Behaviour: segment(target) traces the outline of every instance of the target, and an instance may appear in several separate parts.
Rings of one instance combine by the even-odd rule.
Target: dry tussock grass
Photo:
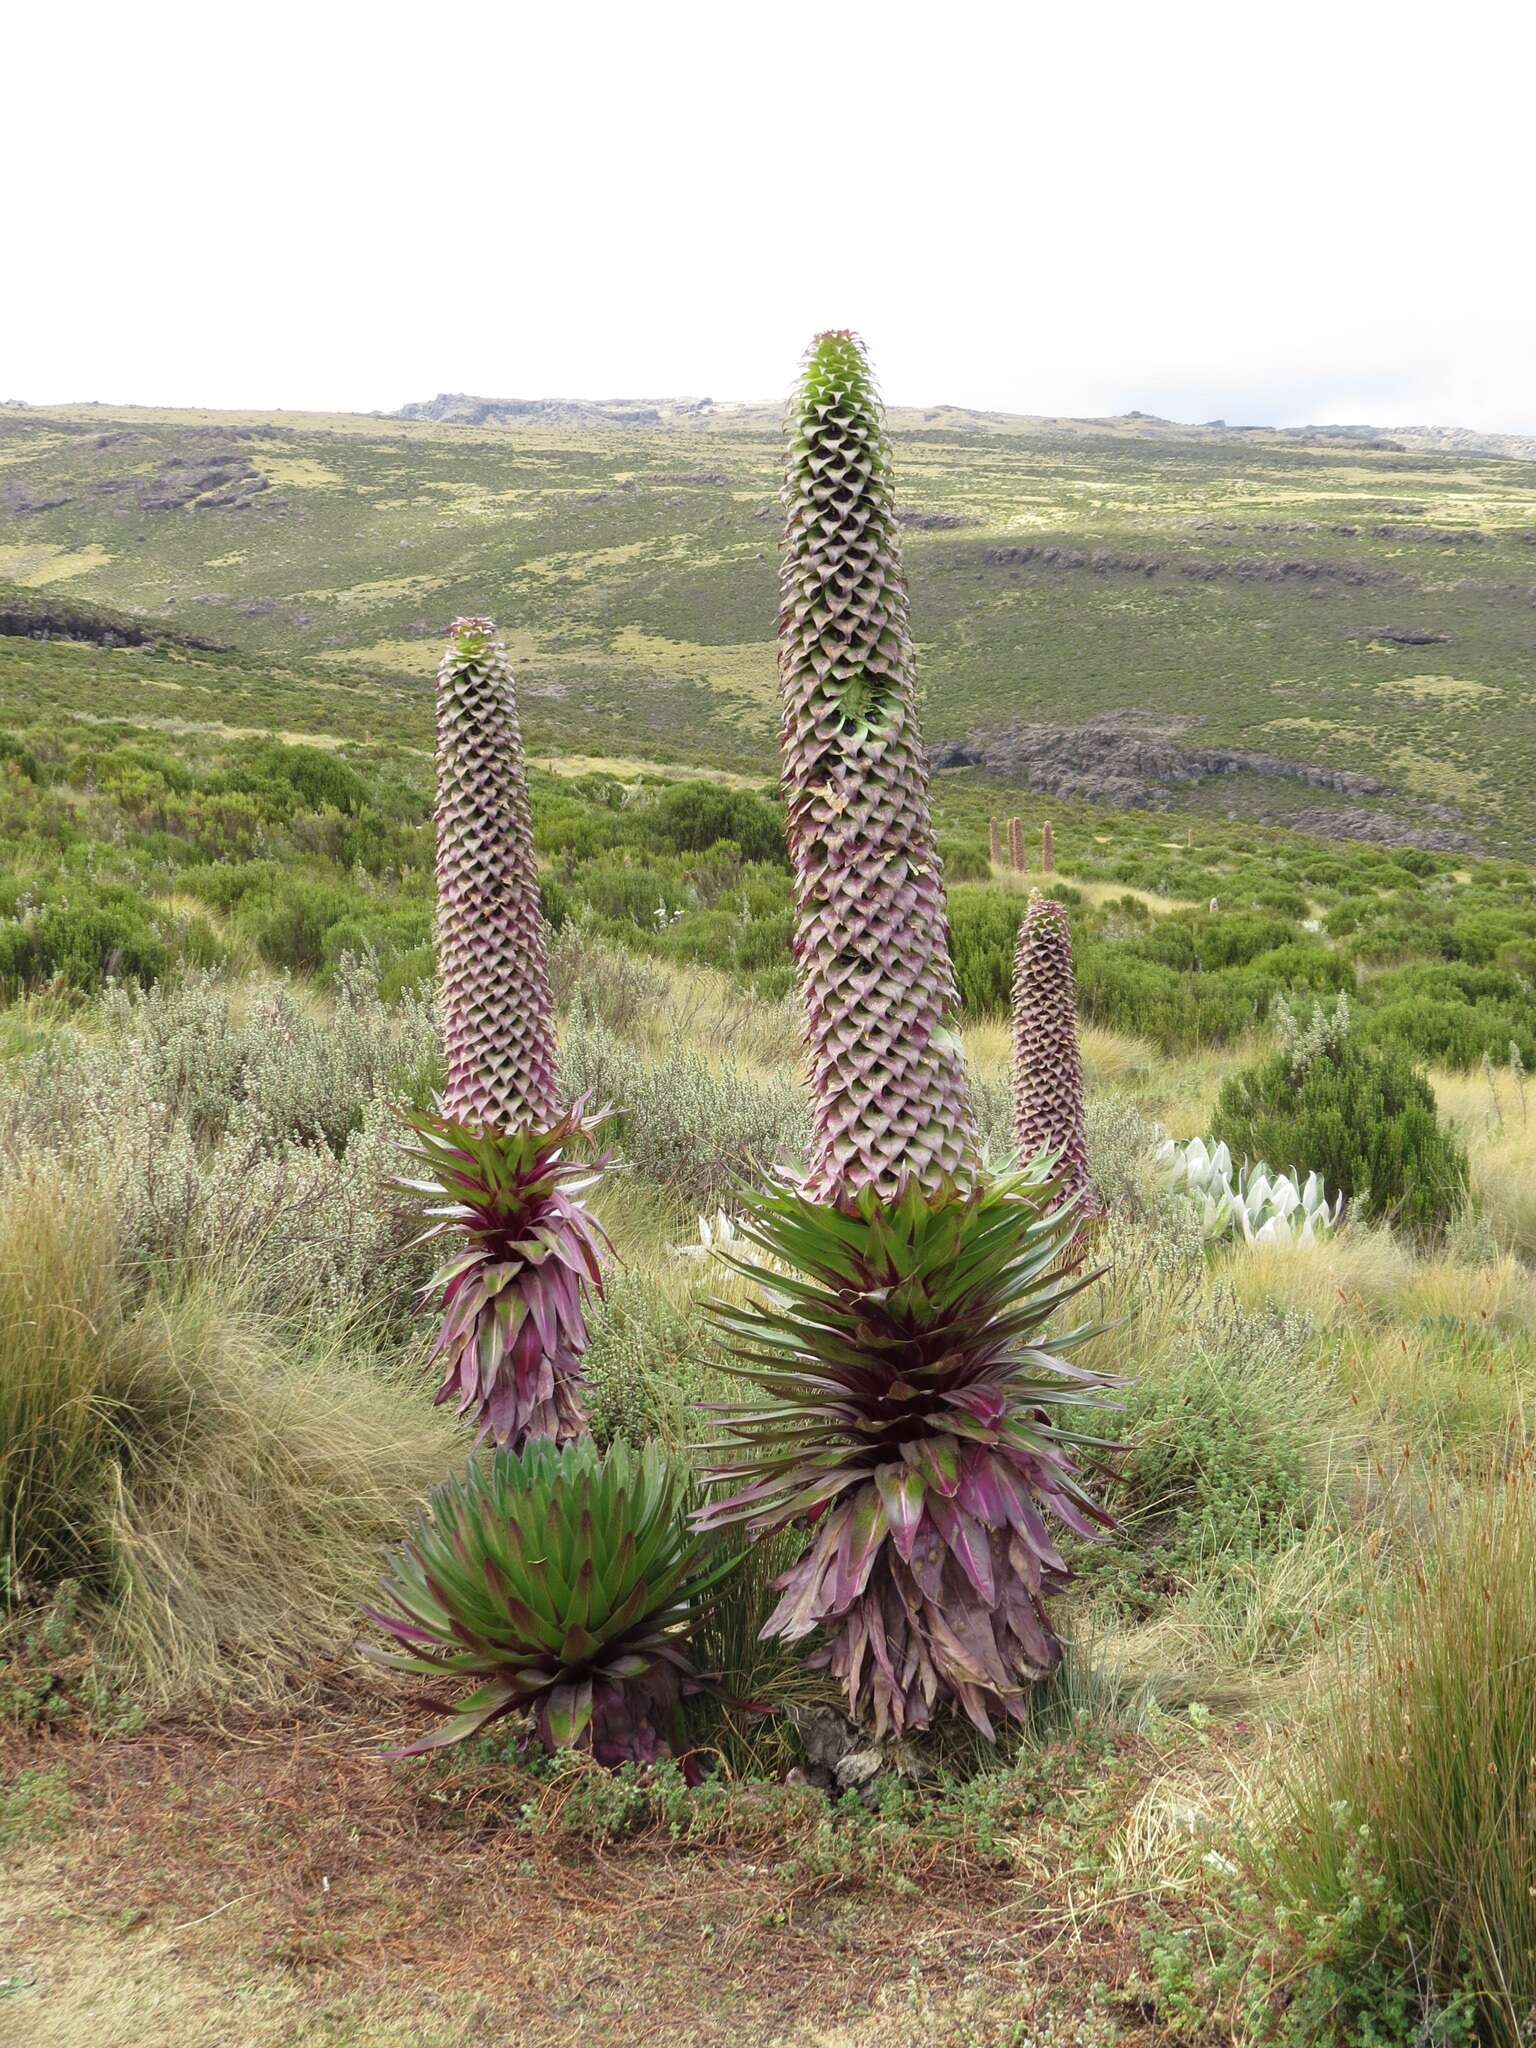
[[[6,1190],[0,1209],[0,1495],[5,1551],[22,1582],[68,1573],[101,1599],[100,1659],[106,1673],[144,1707],[207,1698],[277,1699],[290,1688],[295,1669],[336,1646],[408,1511],[465,1453],[457,1425],[429,1405],[423,1384],[404,1367],[383,1375],[347,1352],[344,1325],[322,1343],[248,1311],[228,1273],[134,1276],[121,1260],[121,1233],[108,1191],[92,1179],[38,1170]]]

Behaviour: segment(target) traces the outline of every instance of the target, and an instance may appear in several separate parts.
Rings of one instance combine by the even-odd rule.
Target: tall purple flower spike
[[[1084,1080],[1078,1037],[1076,994],[1070,924],[1062,905],[1032,892],[1018,934],[1013,992],[1013,1087],[1014,1133],[1020,1159],[1027,1162],[1045,1151],[1056,1157],[1054,1171],[1065,1197],[1076,1198],[1076,1213],[1084,1220],[1101,1220],[1106,1210],[1091,1173],[1084,1125]]]
[[[797,912],[795,955],[807,1022],[815,1126],[808,1186],[828,1199],[854,1195],[863,1186],[892,1197],[911,1178],[931,1191],[972,1175],[977,1157],[976,1117],[953,1016],[958,1006],[940,861],[930,816],[927,767],[919,728],[915,667],[882,414],[865,354],[853,335],[830,331],[812,343],[791,412],[780,622],[783,776]]]
[[[995,1175],[983,1167],[960,1043],[950,1023],[957,1001],[916,709],[915,675],[881,417],[862,349],[847,333],[814,341],[792,416],[781,638],[784,773],[798,917],[796,956],[807,1016],[815,1129],[810,1173],[745,1197],[738,1240],[719,1257],[755,1290],[749,1299],[709,1305],[749,1397],[722,1408],[711,1481],[727,1491],[698,1514],[699,1527],[741,1526],[751,1540],[792,1527],[808,1531],[802,1555],[773,1581],[781,1598],[761,1632],[790,1642],[820,1636],[812,1657],[842,1682],[850,1713],[882,1735],[923,1729],[941,1702],[956,1705],[989,1737],[1000,1719],[1027,1717],[1031,1688],[1061,1657],[1044,1602],[1069,1576],[1050,1523],[1091,1539],[1111,1521],[1084,1488],[1080,1467],[1110,1447],[1078,1422],[1108,1384],[1065,1357],[1093,1328],[1050,1334],[1061,1307],[1087,1283],[1063,1267],[1078,1217],[1033,1167]]]
[[[553,1013],[515,685],[506,652],[487,618],[461,618],[453,623],[437,675],[437,947],[448,1080],[442,1106],[447,1115],[505,1128],[556,1120],[561,1108],[556,1071]]]
[[[447,1238],[453,1253],[423,1292],[442,1301],[443,1321],[431,1356],[443,1375],[437,1402],[453,1402],[482,1438],[516,1449],[535,1437],[567,1442],[586,1431],[581,1360],[588,1341],[583,1298],[589,1287],[602,1294],[601,1255],[608,1241],[582,1199],[609,1162],[593,1142],[603,1118],[562,1103],[556,1071],[553,1013],[524,763],[512,673],[492,620],[468,617],[454,622],[437,678],[437,803],[438,945],[448,1082],[433,1111],[407,1118],[414,1176],[400,1182],[431,1219],[417,1242]]]

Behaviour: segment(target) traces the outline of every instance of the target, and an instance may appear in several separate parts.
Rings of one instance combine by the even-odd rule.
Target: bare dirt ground
[[[1059,2048],[1153,2041],[1130,1988],[1139,1962],[1135,1908],[1075,1897],[1072,1882],[1018,1873],[1031,1859],[923,1846],[898,1881],[832,1867],[786,1837],[781,1812],[766,1810],[754,1839],[749,1800],[716,1843],[680,1845],[657,1830],[602,1847],[559,1825],[561,1788],[501,1770],[445,1771],[378,1761],[378,1713],[344,1701],[289,1717],[152,1731],[118,1742],[57,1733],[0,1743],[0,1841],[0,2038],[21,2048],[515,2048],[622,2048],[655,2040],[686,2048]]]

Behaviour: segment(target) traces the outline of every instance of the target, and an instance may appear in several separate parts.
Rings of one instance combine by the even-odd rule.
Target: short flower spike
[[[1018,933],[1013,998],[1014,1057],[1013,1062],[1014,1134],[1021,1161],[1049,1152],[1065,1194],[1076,1197],[1077,1215],[1086,1220],[1103,1218],[1105,1210],[1089,1166],[1084,1120],[1084,1081],[1078,1037],[1076,995],[1070,926],[1063,906],[1033,892]]]

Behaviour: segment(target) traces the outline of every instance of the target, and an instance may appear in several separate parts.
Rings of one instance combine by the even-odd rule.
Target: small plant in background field
[[[1090,1170],[1084,1123],[1084,1083],[1077,1025],[1077,1008],[1070,926],[1063,906],[1033,893],[1018,932],[1013,993],[1013,1054],[1014,1138],[1022,1162],[1046,1153],[1055,1161],[1054,1173],[1082,1219],[1102,1219],[1105,1207]]]
[[[1424,1236],[1440,1233],[1465,1205],[1469,1178],[1467,1154],[1455,1136],[1440,1125],[1434,1092],[1402,1047],[1360,1042],[1349,1027],[1349,1007],[1341,1002],[1331,1013],[1318,1004],[1310,1024],[1286,1030],[1282,1015],[1283,1048],[1224,1082],[1213,1121],[1213,1134],[1236,1158],[1305,1160],[1311,1172],[1350,1204],[1353,1215],[1365,1222],[1388,1222]]]
[[[1299,1016],[1283,994],[1275,997],[1270,1009],[1270,1020],[1295,1072],[1300,1077],[1316,1059],[1337,1056],[1347,1040],[1351,1022],[1351,1011],[1348,996],[1341,991],[1331,1011],[1320,1002],[1315,1003],[1310,1017]]]
[[[402,1548],[371,1619],[395,1640],[390,1650],[365,1645],[365,1655],[389,1669],[432,1680],[475,1679],[478,1689],[455,1706],[427,1695],[422,1703],[445,1718],[439,1729],[393,1753],[405,1757],[454,1744],[515,1713],[527,1714],[545,1750],[587,1749],[604,1765],[651,1761],[665,1754],[682,1691],[698,1682],[686,1646],[733,1559],[711,1559],[685,1522],[686,1482],[653,1444],[638,1452],[621,1441],[600,1452],[589,1437],[564,1447],[537,1440],[518,1454],[501,1451],[438,1489]]]
[[[1197,1137],[1184,1143],[1165,1139],[1154,1156],[1167,1184],[1188,1194],[1197,1207],[1204,1236],[1212,1241],[1235,1235],[1255,1245],[1307,1246],[1331,1234],[1344,1221],[1344,1197],[1338,1196],[1330,1203],[1323,1181],[1314,1170],[1303,1179],[1299,1173],[1279,1174],[1262,1161],[1234,1172],[1230,1149],[1223,1143],[1212,1145]]]
[[[1067,1577],[1046,1516],[1087,1537],[1109,1523],[1084,1490],[1074,1455],[1103,1447],[1085,1426],[1105,1383],[1062,1358],[1087,1330],[1045,1343],[1046,1326],[1074,1288],[1051,1276],[1079,1228],[1059,1185],[1034,1173],[986,1174],[959,1038],[945,898],[933,833],[883,418],[861,346],[839,331],[814,342],[792,412],[780,634],[784,773],[797,914],[795,952],[811,1057],[811,1171],[742,1201],[736,1245],[720,1255],[758,1289],[747,1306],[712,1305],[756,1400],[725,1412],[715,1481],[734,1490],[701,1513],[700,1526],[743,1525],[753,1538],[808,1524],[809,1547],[773,1582],[781,1597],[763,1632],[793,1642],[822,1631],[817,1658],[842,1682],[851,1712],[881,1735],[923,1729],[940,1703],[955,1703],[989,1736],[995,1716],[1024,1718],[1031,1687],[1061,1656],[1043,1602]]]
[[[562,1104],[555,1066],[553,1015],[521,740],[511,669],[489,619],[457,620],[437,677],[437,801],[438,947],[448,1080],[435,1109],[409,1117],[408,1153],[419,1173],[401,1182],[431,1216],[424,1239],[446,1238],[454,1253],[424,1292],[443,1299],[443,1320],[432,1355],[444,1375],[438,1397],[475,1422],[479,1436],[513,1447],[540,1437],[565,1442],[584,1431],[580,1361],[587,1342],[582,1296],[602,1286],[600,1255],[606,1239],[581,1200],[607,1162],[595,1153],[594,1132],[603,1120]]]

